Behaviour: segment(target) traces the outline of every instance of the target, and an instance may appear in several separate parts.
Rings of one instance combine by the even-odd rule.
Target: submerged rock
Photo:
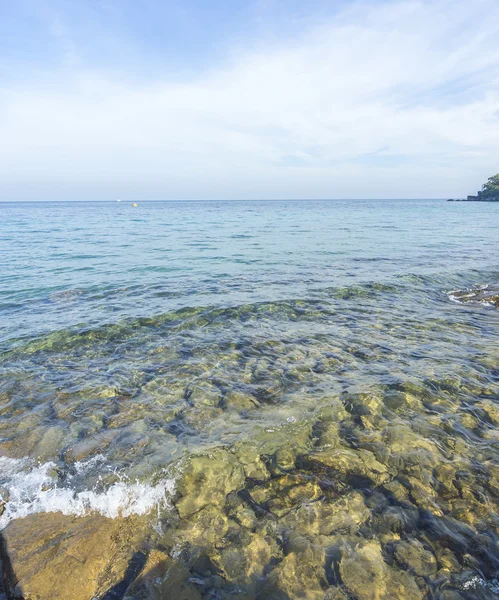
[[[227,495],[232,491],[241,489],[244,485],[245,477],[243,467],[237,460],[235,456],[223,449],[215,449],[211,453],[192,456],[187,462],[178,481],[177,487],[180,497],[176,500],[175,505],[181,518],[185,518],[210,504],[220,505],[224,502]]]
[[[299,550],[288,554],[273,572],[269,583],[275,585],[277,590],[266,597],[270,598],[296,600],[300,599],[315,600],[323,600],[328,585],[324,566],[325,562],[325,553],[323,548],[308,544]]]
[[[339,567],[342,580],[347,587],[354,595],[357,600],[385,600],[389,599],[406,600],[421,600],[423,595],[415,580],[410,574],[396,569],[388,565],[384,560],[381,545],[376,541],[362,541],[353,546],[345,546]]]
[[[346,548],[340,562],[340,571],[342,580],[351,592],[360,600],[382,600],[386,597],[387,589],[388,568],[383,558],[380,544],[374,540],[369,542],[361,543],[354,547]]]
[[[119,434],[118,430],[106,430],[96,435],[92,435],[84,438],[66,449],[64,453],[67,462],[74,462],[81,461],[93,454],[101,452],[108,447]]]
[[[158,550],[154,550],[149,553],[145,567],[133,583],[126,590],[123,600],[163,600],[168,597],[177,600],[202,600],[201,590],[190,580],[190,572],[180,561],[176,561],[167,554]]]
[[[401,566],[408,569],[415,574],[421,576],[431,575],[437,573],[437,560],[431,551],[427,550],[419,540],[409,540],[407,541],[401,541],[396,544],[394,554],[397,561]]]

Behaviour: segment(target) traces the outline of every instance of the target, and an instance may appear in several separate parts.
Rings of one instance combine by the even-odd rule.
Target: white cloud
[[[499,4],[494,0],[481,0],[461,6],[448,0],[410,1],[353,4],[331,21],[307,30],[301,38],[247,52],[240,45],[225,64],[182,84],[161,79],[139,83],[103,75],[87,67],[62,72],[56,84],[53,77],[0,90],[0,199],[143,197],[155,198],[416,197],[471,194],[485,176],[499,168]]]

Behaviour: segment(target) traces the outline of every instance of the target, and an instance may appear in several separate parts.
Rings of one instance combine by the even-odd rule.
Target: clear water
[[[1,483],[10,490],[10,499],[0,524],[36,511],[59,510],[81,514],[95,509],[107,515],[175,511],[175,486],[180,467],[190,456],[220,447],[228,451],[251,445],[274,482],[281,476],[273,467],[286,454],[282,467],[288,474],[314,476],[324,468],[330,481],[362,493],[370,514],[366,531],[354,535],[388,544],[374,524],[386,508],[368,499],[381,493],[390,505],[405,507],[394,490],[400,484],[421,514],[412,536],[430,545],[436,524],[462,541],[449,542],[460,566],[447,580],[460,593],[486,593],[498,571],[497,537],[499,478],[499,311],[485,305],[453,303],[449,291],[499,282],[499,204],[451,203],[440,201],[283,201],[279,202],[141,202],[136,209],[128,203],[3,203],[0,230],[0,468]],[[316,458],[331,455],[332,449],[365,459],[367,451],[382,467],[355,472]],[[464,556],[472,555],[480,574],[472,586]],[[249,476],[245,485],[247,494],[267,484]],[[492,541],[485,551],[475,540],[482,534]],[[297,509],[282,491],[277,494],[290,510]],[[323,485],[324,503],[338,499]],[[337,427],[334,441],[325,433],[333,422]]]

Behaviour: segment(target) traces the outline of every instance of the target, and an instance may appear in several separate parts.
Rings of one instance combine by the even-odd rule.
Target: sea
[[[499,286],[499,203],[398,200],[217,201],[111,202],[5,202],[0,204],[0,485],[8,496],[0,526],[30,514],[54,511],[77,515],[97,513],[110,517],[173,511],[177,481],[184,462],[194,455],[275,437],[281,432],[299,449],[300,460],[285,468],[296,469],[322,444],[320,421],[329,402],[341,403],[348,416],[339,425],[340,446],[356,453],[364,450],[362,432],[378,438],[369,447],[380,463],[384,448],[395,454],[410,447],[414,463],[390,471],[390,477],[410,490],[421,463],[426,471],[425,490],[436,489],[430,500],[459,524],[470,522],[449,504],[449,492],[437,473],[440,464],[454,465],[461,488],[481,489],[483,529],[490,533],[497,517],[492,499],[499,489],[487,486],[499,466],[499,311],[491,304],[473,301],[473,291]],[[367,496],[377,491],[375,480],[349,478],[347,483]],[[304,440],[302,423],[313,423],[311,436]],[[471,301],[461,302],[454,292],[468,290]]]

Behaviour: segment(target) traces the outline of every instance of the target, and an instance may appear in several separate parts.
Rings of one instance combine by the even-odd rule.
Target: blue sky
[[[171,2],[155,0],[0,0],[0,200],[35,200],[233,198],[385,198],[458,197],[474,192],[489,175],[499,171],[499,2],[492,0],[457,3],[453,0],[367,0],[363,1],[229,0]]]

